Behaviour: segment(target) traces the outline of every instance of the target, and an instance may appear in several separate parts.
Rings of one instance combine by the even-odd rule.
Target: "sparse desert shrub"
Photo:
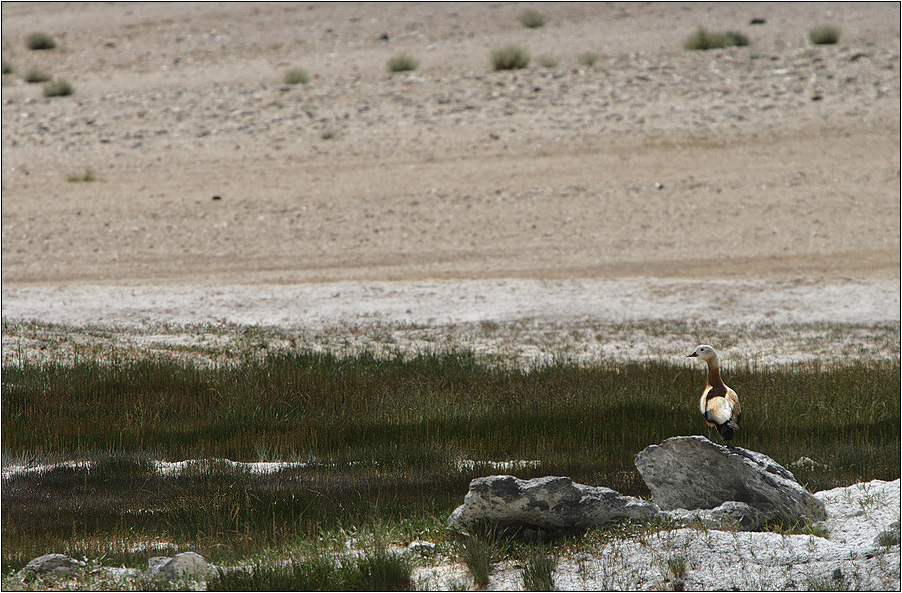
[[[750,45],[750,41],[747,36],[739,32],[731,31],[727,31],[725,34],[727,41],[727,46],[732,47],[745,47]]]
[[[72,182],[91,182],[96,181],[96,174],[92,168],[86,168],[84,175],[71,175],[67,176],[67,181]]]
[[[540,28],[546,24],[546,19],[544,15],[534,10],[526,10],[521,15],[519,19],[521,24],[525,27],[530,28]]]
[[[404,54],[395,56],[388,60],[387,65],[389,72],[397,72],[412,71],[417,69],[419,65],[419,62],[411,56]]]
[[[809,39],[814,45],[833,44],[838,42],[840,35],[840,28],[830,25],[822,25],[809,31]]]
[[[11,63],[5,60],[2,60],[2,74],[11,74],[15,71]]]
[[[75,93],[74,87],[68,82],[64,80],[56,80],[45,85],[43,93],[45,97],[50,98],[54,97],[69,96]]]
[[[34,84],[35,83],[41,83],[45,82],[50,81],[52,77],[48,74],[44,72],[35,69],[31,69],[25,74],[24,78],[25,82]]]
[[[491,62],[495,70],[509,70],[525,68],[529,64],[530,58],[529,53],[524,49],[515,45],[508,45],[491,51]]]
[[[737,47],[748,46],[750,43],[748,37],[741,33],[732,31],[724,32],[710,32],[700,27],[691,37],[684,42],[684,48],[688,50],[702,50],[715,49],[727,47]]]
[[[28,36],[26,40],[26,46],[32,50],[45,50],[54,49],[56,46],[54,39],[48,34],[40,32],[36,32]]]
[[[306,84],[309,82],[309,75],[304,69],[293,69],[286,72],[283,79],[284,83],[289,85]]]
[[[594,65],[598,59],[598,55],[592,52],[584,52],[586,53],[579,54],[577,58],[578,63],[583,66],[590,67]]]

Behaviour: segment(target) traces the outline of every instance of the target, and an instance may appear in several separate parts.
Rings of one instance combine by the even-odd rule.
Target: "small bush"
[[[48,74],[44,72],[35,69],[31,69],[25,74],[24,78],[25,82],[34,84],[35,83],[41,83],[45,82],[50,81],[52,77]]]
[[[544,15],[534,10],[526,10],[521,15],[519,19],[521,24],[525,27],[530,28],[540,28],[546,24],[546,19]]]
[[[45,84],[43,93],[45,97],[49,98],[73,95],[75,91],[73,86],[68,82],[64,80],[58,80]]]
[[[392,57],[387,63],[388,70],[393,73],[396,72],[413,71],[417,69],[420,63],[414,58],[406,54],[402,54],[397,56]]]
[[[54,40],[49,34],[38,32],[32,34],[27,37],[26,42],[27,47],[32,50],[48,50],[53,49],[57,46]]]
[[[2,74],[12,74],[14,71],[13,67],[11,63],[5,60],[2,60]]]
[[[542,56],[538,59],[539,65],[545,68],[554,68],[558,66],[559,62],[557,58],[553,56],[546,55]]]
[[[688,50],[704,50],[738,46],[748,46],[750,43],[748,37],[738,32],[729,31],[725,33],[715,32],[710,32],[700,27],[691,37],[684,42],[684,48]]]
[[[309,81],[309,75],[304,69],[293,69],[286,72],[283,79],[285,84],[293,85],[302,84],[307,84]]]
[[[509,45],[491,51],[491,62],[495,70],[509,70],[525,68],[530,63],[530,57],[528,52],[519,46]]]
[[[840,29],[834,26],[828,25],[824,25],[815,28],[809,31],[809,39],[814,45],[833,44],[838,42],[840,35]]]
[[[583,66],[590,67],[594,65],[598,59],[598,55],[592,52],[586,52],[581,54],[577,58],[578,64]]]

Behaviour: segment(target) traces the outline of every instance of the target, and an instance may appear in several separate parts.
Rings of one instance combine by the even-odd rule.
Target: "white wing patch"
[[[719,425],[726,423],[732,418],[733,406],[731,402],[724,397],[715,397],[708,401],[707,408],[710,420]]]

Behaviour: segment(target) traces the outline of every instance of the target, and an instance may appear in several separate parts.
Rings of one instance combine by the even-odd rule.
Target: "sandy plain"
[[[2,86],[2,301],[4,361],[37,351],[63,352],[93,344],[141,349],[240,340],[248,326],[274,328],[271,340],[314,347],[472,347],[527,355],[668,356],[687,353],[696,341],[719,341],[733,357],[780,361],[814,357],[899,356],[900,228],[900,13],[898,3],[531,3],[376,4],[2,3],[2,59],[13,67]],[[686,52],[682,42],[700,26],[748,34],[751,47]],[[493,71],[489,51],[511,42],[527,49],[533,60],[526,70]],[[72,82],[74,96],[49,99],[21,78],[35,68]],[[825,22],[842,28],[838,45],[813,46],[807,31]],[[39,30],[58,39],[55,51],[29,51],[24,38]],[[415,72],[390,74],[385,62],[404,53],[420,61]],[[548,16],[545,27],[527,30],[517,19],[529,7]],[[282,83],[291,68],[305,68],[312,80],[303,86]],[[81,326],[105,327],[105,332],[71,332]],[[69,181],[92,170],[95,182]],[[594,65],[579,64],[578,56],[592,53]]]

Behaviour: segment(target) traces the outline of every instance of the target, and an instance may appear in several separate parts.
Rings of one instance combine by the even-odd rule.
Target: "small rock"
[[[422,556],[426,557],[434,555],[436,544],[432,542],[418,540],[414,540],[408,545],[408,549]]]
[[[746,531],[760,530],[768,520],[775,517],[777,513],[765,514],[745,503],[734,501],[728,501],[712,509],[675,509],[661,512],[685,525],[697,522],[710,529],[738,529]]]
[[[806,456],[802,456],[797,460],[789,464],[790,467],[798,467],[796,468],[811,470],[819,468],[822,469],[827,469],[827,465],[817,462]]]
[[[503,475],[477,478],[471,481],[469,490],[462,505],[453,512],[448,522],[450,527],[463,527],[474,522],[485,521],[498,524],[505,528],[535,528],[551,531],[563,531],[578,530],[625,520],[642,521],[659,515],[660,511],[656,505],[640,499],[622,495],[608,488],[587,486],[575,483],[569,478],[551,476],[522,481],[516,477]]]
[[[761,25],[766,24],[766,18],[757,17],[756,18],[752,18],[749,23],[751,25]]]
[[[65,554],[51,553],[36,558],[32,560],[23,568],[22,573],[25,580],[30,580],[36,577],[48,575],[51,576],[68,576],[84,566],[84,564]]]
[[[196,581],[205,580],[214,574],[215,569],[200,555],[194,552],[183,552],[171,558],[159,557],[152,558],[149,562],[150,568],[147,574],[149,580],[161,579],[169,582],[183,579]]]

